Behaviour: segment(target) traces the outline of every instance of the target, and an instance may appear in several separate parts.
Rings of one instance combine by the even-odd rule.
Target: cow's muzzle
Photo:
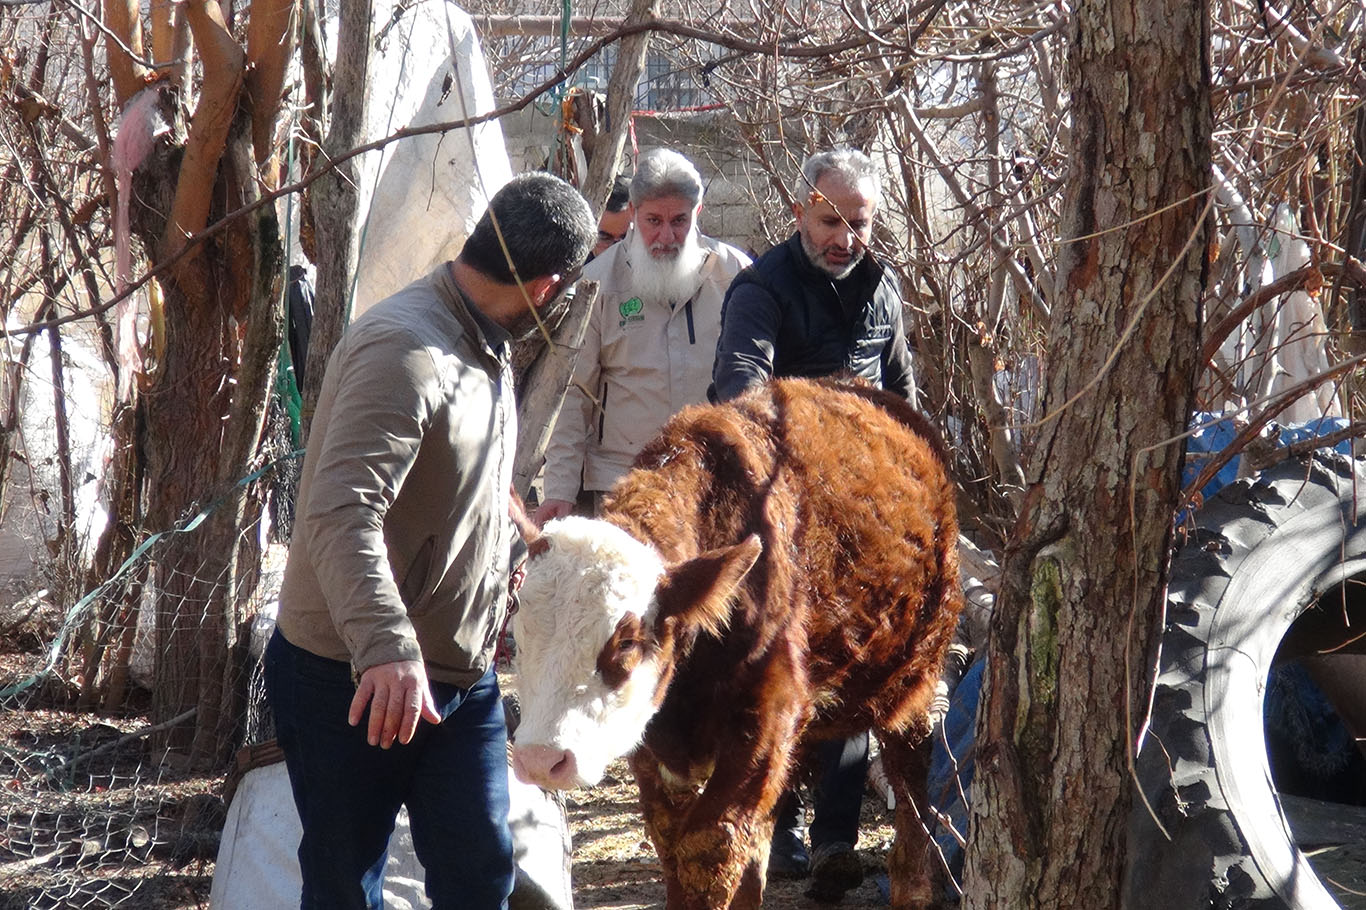
[[[519,780],[550,790],[566,790],[582,785],[574,755],[570,750],[540,744],[514,745],[513,752],[513,770]]]

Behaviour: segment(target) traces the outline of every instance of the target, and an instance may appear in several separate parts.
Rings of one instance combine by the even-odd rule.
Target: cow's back
[[[954,492],[937,435],[901,398],[866,386],[807,380],[778,380],[727,405],[686,409],[637,458],[637,469],[623,479],[606,505],[604,517],[656,546],[667,561],[678,561],[759,533],[765,550],[749,575],[724,639],[700,638],[682,665],[659,718],[705,743],[707,727],[724,722],[724,708],[764,703],[763,694],[744,691],[756,679],[806,690],[815,709],[814,732],[823,737],[869,728],[899,728],[924,712],[955,624],[958,607]],[[775,654],[791,671],[760,673]]]

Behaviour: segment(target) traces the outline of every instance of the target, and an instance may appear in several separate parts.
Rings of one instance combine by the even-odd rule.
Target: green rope
[[[290,445],[297,449],[301,443],[301,420],[302,400],[297,382],[287,333],[278,350],[275,393],[284,405],[290,422]]]
[[[560,40],[560,70],[563,71],[567,65],[568,59],[568,43],[572,14],[572,0],[563,0]],[[565,90],[565,82],[561,84],[556,91],[562,96]]]
[[[293,447],[298,448],[301,444],[302,423],[301,418],[302,400],[297,377],[294,370],[292,352],[290,348],[288,327],[290,315],[288,306],[289,284],[289,272],[291,267],[294,212],[294,194],[287,195],[286,208],[285,253],[285,279],[282,283],[281,307],[283,311],[286,330],[283,334],[277,356],[275,394],[284,403],[290,422],[290,440]],[[297,162],[296,155],[296,140],[299,114],[297,108],[293,113],[287,148],[287,174],[292,175]]]
[[[565,174],[569,173],[567,164],[570,153],[565,141],[564,131],[560,128],[563,115],[563,101],[567,91],[569,79],[556,86],[553,95],[555,102],[551,116],[555,137],[554,167],[562,168]],[[572,0],[563,0],[560,34],[560,70],[564,71],[568,61],[568,44],[572,13]]]

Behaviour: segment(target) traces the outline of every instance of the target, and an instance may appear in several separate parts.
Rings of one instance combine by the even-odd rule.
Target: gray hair
[[[856,188],[861,181],[872,181],[874,198],[881,196],[881,178],[873,162],[865,153],[854,149],[841,148],[815,153],[806,159],[801,168],[802,177],[812,189],[823,178],[832,173],[850,188]]]
[[[672,150],[661,148],[648,151],[640,156],[630,186],[630,201],[634,205],[657,199],[676,196],[689,199],[694,206],[701,203],[704,191],[701,176],[697,169],[686,157]]]

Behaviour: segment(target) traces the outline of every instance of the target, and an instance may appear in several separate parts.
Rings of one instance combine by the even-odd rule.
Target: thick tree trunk
[[[519,378],[519,438],[513,486],[524,497],[543,464],[551,428],[556,420],[573,374],[597,288],[582,288],[571,300],[569,310],[554,325],[550,344],[534,342],[540,348]],[[629,128],[637,88],[648,54],[651,33],[647,31],[623,39],[609,82],[607,97],[609,133],[597,137],[581,190],[599,218],[604,210]],[[633,0],[627,22],[641,21],[659,15],[659,0]]]
[[[605,206],[625,143],[641,74],[644,70],[650,44],[650,33],[646,31],[626,38],[620,42],[617,59],[608,85],[607,100],[609,134],[597,142],[581,189],[599,217]],[[661,0],[633,0],[625,22],[629,24],[659,16]]]
[[[282,335],[281,294],[283,247],[273,209],[266,207],[198,247],[163,284],[167,336],[164,357],[145,396],[148,506],[147,522],[162,532],[185,522],[209,506],[207,518],[189,533],[173,535],[157,553],[156,677],[152,718],[157,724],[195,709],[194,719],[165,730],[157,741],[160,748],[187,755],[191,765],[210,768],[219,764],[233,747],[244,683],[240,669],[243,606],[254,592],[255,572],[243,572],[239,547],[254,531],[262,503],[257,486],[240,483],[253,467],[272,384],[272,368]],[[258,198],[249,118],[238,115],[220,161],[213,199],[227,211]]]
[[[1206,263],[1211,118],[1209,101],[1208,12],[1205,3],[1081,0],[1074,9],[1070,34],[1074,168],[1065,208],[1041,428],[1028,469],[1022,515],[1006,557],[1001,595],[993,625],[978,739],[965,908],[1118,907],[1131,788],[1126,759],[1146,702],[1148,644],[1155,624],[1184,445],[1165,441],[1183,432],[1191,400]]]

